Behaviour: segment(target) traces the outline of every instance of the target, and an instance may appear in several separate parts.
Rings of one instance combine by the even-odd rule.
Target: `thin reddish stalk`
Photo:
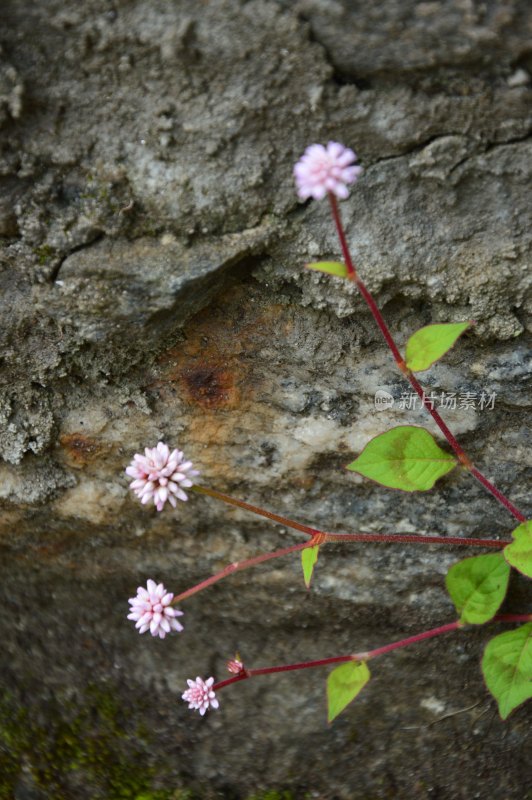
[[[376,534],[362,533],[346,534],[324,533],[324,542],[333,542],[348,541],[374,543],[395,543],[418,544],[428,544],[458,546],[483,547],[502,549],[507,545],[511,544],[511,540],[490,540],[478,538],[433,536],[420,534]]]
[[[514,506],[508,498],[504,495],[471,463],[469,470],[474,477],[505,506],[512,515],[522,523],[526,521],[526,517]]]
[[[242,570],[276,558],[282,557],[291,553],[305,549],[311,546],[311,542],[304,542],[292,546],[267,553],[239,562],[234,562],[226,567],[218,573],[210,577],[191,588],[174,597],[171,604],[174,604],[188,598],[228,576],[234,573]]]
[[[384,320],[380,311],[371,294],[358,275],[350,255],[339,211],[337,199],[333,194],[329,193],[330,204],[349,278],[354,281],[367,304],[400,370],[404,374],[452,448],[463,466],[520,522],[525,522],[526,518],[512,502],[507,498],[475,467],[442,418],[431,402],[426,396],[422,386],[406,364]]]
[[[327,542],[345,541],[372,543],[399,543],[450,545],[494,548],[502,549],[512,541],[499,541],[476,538],[432,536],[417,534],[342,533],[326,532],[306,526],[290,519],[245,502],[231,496],[203,486],[193,485],[192,490],[209,496],[277,522],[282,525],[304,533],[312,538],[320,540],[315,543],[320,544]]]
[[[426,396],[423,388],[412,372],[407,368],[405,362],[402,370],[416,392],[422,401],[423,405],[430,414],[457,455],[460,461],[466,468],[470,469],[472,465],[470,460],[442,418],[433,406],[433,404]]]
[[[357,273],[351,257],[340,216],[338,205],[336,198],[332,193],[328,194],[332,212],[341,246],[342,251],[348,274],[351,280],[355,280],[357,276]],[[390,345],[393,349],[395,345],[390,335]],[[385,324],[383,328],[387,331]]]
[[[230,564],[219,572],[187,590],[175,596],[172,601],[172,605],[182,601],[236,572],[313,546],[331,542],[397,543],[422,544],[437,544],[484,547],[501,549],[512,542],[467,538],[398,534],[371,534],[365,533],[343,534],[330,533],[308,528],[287,518],[269,512],[259,507],[246,503],[230,496],[202,486],[194,485],[193,490],[255,513],[307,534],[311,531],[310,539],[303,543],[260,555],[243,561]]]
[[[228,495],[200,485],[194,485],[192,488],[195,492],[213,497],[226,503],[243,509],[267,518],[284,526],[290,527],[311,536],[313,536],[320,532],[311,527],[295,522],[277,514],[268,511]]]
[[[458,620],[418,634],[397,641],[370,651],[284,665],[253,669],[244,669],[244,672],[225,680],[214,684],[212,688],[216,691],[228,685],[256,676],[325,666],[349,662],[364,662],[398,649],[466,627],[463,623]],[[532,614],[500,614],[491,619],[490,623],[502,622],[507,623],[532,621]]]

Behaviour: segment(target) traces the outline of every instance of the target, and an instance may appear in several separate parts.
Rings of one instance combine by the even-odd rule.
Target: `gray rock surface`
[[[354,287],[303,269],[305,261],[340,257],[326,202],[298,204],[291,175],[293,163],[311,141],[339,140],[354,147],[366,171],[341,209],[354,256],[401,346],[424,323],[474,319],[476,324],[443,361],[421,376],[428,391],[476,395],[477,407],[443,412],[474,461],[525,513],[529,513],[530,297],[532,127],[532,14],[528,0],[363,3],[347,0],[204,0],[85,0],[4,0],[0,38],[0,260],[1,319],[0,426],[1,636],[0,797],[161,800],[226,797],[241,800],[268,790],[327,800],[502,797],[523,800],[530,786],[530,707],[522,707],[503,724],[480,678],[479,659],[490,632],[479,628],[429,642],[373,662],[373,682],[331,728],[325,724],[324,670],[261,678],[222,690],[220,711],[200,719],[179,700],[188,676],[225,675],[225,662],[237,649],[251,668],[367,649],[454,619],[443,581],[449,565],[470,552],[437,547],[332,545],[322,549],[312,590],[305,591],[297,556],[236,575],[184,603],[186,632],[162,642],[138,636],[125,618],[127,597],[151,575],[177,593],[236,560],[299,541],[297,534],[201,496],[163,514],[139,506],[129,494],[123,471],[133,453],[162,439],[185,450],[202,471],[202,482],[322,529],[508,538],[515,522],[473,479],[455,470],[431,492],[412,496],[384,489],[342,469],[373,435],[398,424],[418,424],[438,433],[421,411],[400,408],[408,390]],[[530,610],[530,587],[514,574],[505,610]],[[373,398],[380,388],[394,396],[394,407],[376,413]],[[480,409],[478,397],[495,393],[494,408]]]

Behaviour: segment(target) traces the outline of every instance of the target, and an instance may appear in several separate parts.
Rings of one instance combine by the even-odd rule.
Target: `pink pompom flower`
[[[182,616],[183,612],[170,606],[174,595],[166,591],[162,583],[157,584],[150,578],[147,582],[147,588],[138,587],[136,597],[129,599],[130,612],[127,618],[136,622],[135,626],[141,635],[149,630],[152,636],[158,636],[162,639],[173,630],[179,632],[183,631],[183,627],[175,617]]]
[[[160,441],[155,448],[145,448],[145,455],[135,454],[131,464],[126,468],[126,473],[132,480],[130,487],[144,505],[152,500],[158,511],[161,511],[168,500],[174,508],[177,504],[177,500],[188,501],[188,496],[182,489],[192,487],[193,481],[189,479],[196,476],[200,473],[192,467],[192,462],[185,460],[183,452],[176,449],[170,452],[169,447]]]
[[[213,690],[214,678],[210,677],[205,681],[198,676],[195,681],[188,679],[187,682],[189,689],[182,694],[182,699],[189,703],[189,709],[198,710],[203,717],[208,708],[218,709],[219,703]]]
[[[337,142],[329,142],[326,147],[320,144],[314,144],[309,146],[294,167],[294,175],[299,198],[305,200],[311,197],[320,200],[330,193],[341,199],[345,199],[350,195],[346,185],[354,183],[362,172],[362,167],[353,165],[357,159],[355,154],[352,150]]]

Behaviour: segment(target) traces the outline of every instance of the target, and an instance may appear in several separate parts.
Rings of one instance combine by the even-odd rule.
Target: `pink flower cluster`
[[[170,452],[169,447],[160,441],[155,448],[145,448],[145,455],[135,454],[133,460],[126,470],[127,475],[133,478],[130,487],[144,505],[152,500],[158,511],[162,511],[167,500],[175,508],[178,500],[187,501],[188,497],[182,488],[189,488],[194,484],[190,478],[196,476],[200,473],[192,468],[192,461],[185,461],[183,452],[176,449]]]
[[[357,159],[355,154],[352,150],[337,142],[329,142],[326,147],[319,144],[309,145],[293,169],[299,198],[305,200],[311,197],[318,200],[323,199],[327,193],[331,193],[342,199],[348,198],[349,192],[346,185],[354,183],[362,172],[362,167],[353,165]]]
[[[158,584],[150,578],[147,582],[147,589],[138,586],[136,597],[129,599],[130,613],[127,618],[136,622],[136,627],[141,635],[149,629],[152,636],[158,636],[162,639],[173,630],[181,632],[183,627],[176,618],[184,613],[169,606],[174,595],[167,592],[163,584]]]
[[[203,717],[209,707],[215,709],[219,708],[219,703],[213,690],[214,678],[210,677],[205,681],[198,676],[195,681],[188,679],[187,682],[189,689],[184,692],[182,696],[183,700],[189,703],[189,709],[198,710]]]

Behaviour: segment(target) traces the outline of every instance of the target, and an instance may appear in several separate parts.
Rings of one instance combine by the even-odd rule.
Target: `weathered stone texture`
[[[528,513],[531,300],[530,296],[532,140],[532,12],[528,0],[363,3],[352,0],[202,0],[85,0],[4,0],[0,33],[0,455],[2,643],[0,662],[11,707],[28,708],[32,720],[53,739],[62,714],[100,720],[91,687],[107,688],[120,702],[108,763],[134,764],[148,776],[126,795],[110,765],[61,755],[41,738],[14,748],[16,780],[6,768],[6,794],[19,800],[148,797],[141,792],[190,788],[201,798],[244,798],[270,787],[324,800],[502,797],[523,800],[529,785],[530,708],[521,708],[503,725],[481,681],[478,662],[488,631],[468,631],[375,661],[373,682],[331,729],[325,725],[324,671],[253,680],[223,691],[220,711],[201,720],[179,700],[188,676],[224,673],[224,661],[238,649],[251,667],[366,649],[453,619],[443,577],[460,552],[410,546],[331,546],[321,552],[313,589],[305,592],[297,557],[234,576],[186,603],[185,633],[162,642],[139,638],[125,618],[127,597],[150,575],[179,592],[231,562],[299,539],[265,521],[198,496],[173,513],[140,508],[129,495],[123,470],[134,452],[161,439],[180,446],[200,466],[204,483],[324,529],[508,537],[514,522],[471,478],[453,471],[430,493],[411,496],[370,484],[342,469],[374,434],[398,424],[433,425],[420,412],[399,409],[404,384],[355,288],[302,269],[309,259],[338,258],[339,250],[326,203],[298,204],[291,174],[294,161],[311,141],[340,140],[355,148],[366,171],[342,209],[353,254],[401,346],[422,323],[475,319],[475,327],[423,380],[429,391],[497,393],[494,410],[450,410],[445,417],[472,457]],[[530,608],[530,588],[514,575],[507,610]],[[393,394],[395,408],[376,414],[373,399],[378,388]],[[57,758],[48,777],[36,765]]]

